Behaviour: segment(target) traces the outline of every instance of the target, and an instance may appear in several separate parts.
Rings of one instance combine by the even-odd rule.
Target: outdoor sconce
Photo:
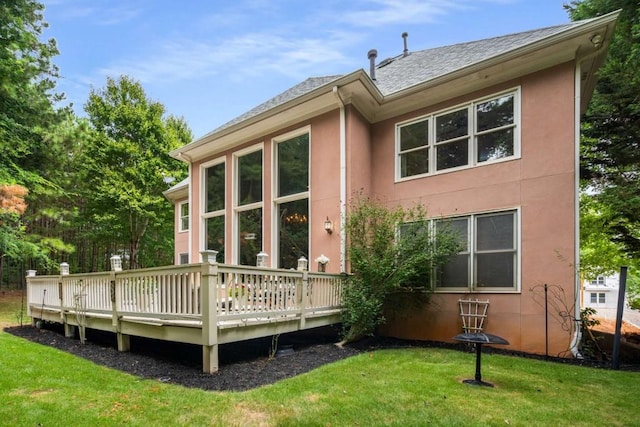
[[[65,262],[64,262],[60,264],[60,274],[63,275],[69,275],[69,264]]]
[[[256,266],[259,267],[267,267],[268,254],[262,251],[257,254],[257,259]]]
[[[333,225],[331,221],[327,215],[327,217],[324,223],[324,229],[328,234],[332,234],[332,231]]]
[[[122,271],[122,260],[120,256],[118,255],[114,255],[110,258],[111,266],[111,270],[117,272]]]
[[[298,265],[297,270],[300,271],[306,271],[307,269],[308,263],[307,259],[303,256],[298,259]]]

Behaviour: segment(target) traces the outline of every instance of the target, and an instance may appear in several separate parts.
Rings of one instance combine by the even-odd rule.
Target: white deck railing
[[[292,331],[339,321],[343,280],[343,276],[322,273],[218,264],[214,262],[126,271],[52,276],[27,276],[28,314],[33,318],[64,323],[67,336],[72,336],[74,326],[80,328],[81,338],[85,327],[115,331],[118,338],[118,348],[123,351],[129,350],[129,334],[203,344],[203,368],[205,372],[214,372],[218,369],[217,346],[222,336],[226,341],[248,339],[280,332],[279,323],[288,322],[284,329]],[[157,327],[173,327],[165,332],[159,333]]]
[[[179,318],[201,319],[203,311],[202,288],[202,274],[204,263],[127,271],[78,274],[59,276],[36,276],[27,278],[29,307],[63,312],[114,313],[119,316],[133,316],[164,319]],[[322,273],[311,273],[299,271],[216,264],[217,274],[209,283],[216,306],[215,310],[220,320],[228,320],[291,313],[307,313],[341,308],[342,276]]]

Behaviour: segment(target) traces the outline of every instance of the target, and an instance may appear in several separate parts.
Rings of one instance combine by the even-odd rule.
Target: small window
[[[189,204],[188,202],[184,202],[179,204],[179,231],[181,232],[188,231],[189,229]]]
[[[180,254],[179,255],[179,263],[180,265],[189,264],[189,257],[188,253],[182,253]]]

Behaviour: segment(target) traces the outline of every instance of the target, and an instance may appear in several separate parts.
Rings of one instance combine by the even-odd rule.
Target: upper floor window
[[[309,132],[305,131],[304,133],[290,134],[275,140],[275,149],[276,191],[274,202],[276,209],[278,232],[277,240],[278,260],[278,268],[296,268],[298,259],[303,256],[308,259],[309,245],[309,157],[310,140]]]
[[[476,166],[485,162],[515,157],[519,152],[518,119],[519,103],[519,91],[515,90],[498,96],[473,102],[447,111],[430,115],[414,121],[397,125],[396,137],[397,157],[396,169],[398,179],[402,179],[432,174],[451,169]]]
[[[252,148],[253,151],[245,151],[235,154],[236,162],[236,194],[234,207],[236,223],[237,264],[242,265],[255,265],[257,254],[262,251],[263,237],[263,190],[263,150]]]
[[[598,286],[604,286],[606,282],[605,279],[606,278],[602,275],[596,277],[596,279],[591,281],[591,285]]]
[[[203,187],[204,197],[203,214],[202,212],[205,248],[203,249],[218,251],[217,259],[219,263],[225,261],[225,161],[218,161],[208,166],[206,164],[203,168],[203,175],[204,183]]]
[[[179,231],[181,232],[188,231],[189,229],[189,203],[187,202],[183,202],[179,204]]]

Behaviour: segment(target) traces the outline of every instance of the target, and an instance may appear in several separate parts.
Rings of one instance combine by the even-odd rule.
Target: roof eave
[[[169,153],[174,158],[188,162],[197,161],[213,153],[211,149],[211,144],[215,144],[215,152],[221,151],[238,144],[261,136],[273,130],[302,121],[339,107],[332,91],[335,86],[342,87],[358,82],[364,86],[374,99],[382,100],[382,95],[365,72],[361,69],[320,86],[301,96],[290,100],[245,120],[236,123],[217,132],[211,133]],[[205,144],[209,147],[204,149]]]
[[[608,45],[611,40],[616,21],[621,11],[616,11],[532,43],[458,69],[448,73],[406,88],[383,97],[383,104],[390,105],[399,100],[405,100],[412,95],[425,92],[437,87],[443,87],[464,79],[468,80],[470,76],[476,76],[480,84],[491,85],[513,78],[516,73],[516,68],[502,66],[508,62],[524,62],[529,58],[544,51],[548,62],[540,62],[539,69],[571,60],[581,61],[583,56],[591,59],[594,64],[598,66],[604,61]],[[597,47],[591,46],[586,42],[595,33],[602,34],[603,42]],[[376,117],[376,122],[400,113],[396,108],[388,111],[381,111]],[[507,70],[500,76],[496,76],[492,79],[488,78],[489,73],[482,73],[488,70],[501,68]],[[574,45],[570,41],[583,37],[582,43]],[[587,81],[585,87],[590,87],[592,91],[595,82]],[[554,56],[548,56],[553,49],[557,49]],[[595,73],[590,73],[590,77],[595,79]],[[412,108],[409,103],[405,103],[407,108]],[[532,68],[531,72],[538,71]],[[584,90],[583,96],[587,95]]]

